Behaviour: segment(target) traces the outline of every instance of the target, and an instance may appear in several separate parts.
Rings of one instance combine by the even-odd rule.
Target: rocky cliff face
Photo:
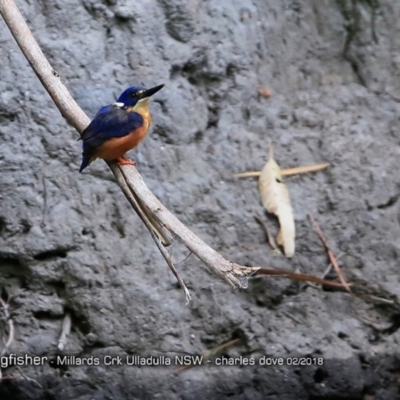
[[[17,2],[47,57],[84,110],[92,117],[100,106],[113,102],[121,91],[132,84],[167,85],[152,101],[153,125],[151,133],[132,155],[152,192],[198,235],[231,260],[243,264],[288,268],[321,276],[327,266],[326,256],[306,217],[309,212],[318,218],[350,282],[369,282],[362,298],[339,292],[329,292],[279,279],[253,279],[246,290],[233,290],[213,276],[193,256],[177,266],[191,289],[193,301],[186,307],[182,293],[139,218],[132,212],[105,164],[99,160],[79,175],[80,146],[77,133],[63,120],[16,45],[4,23],[0,23],[0,282],[2,298],[9,301],[16,334],[10,353],[37,355],[54,359],[64,314],[71,313],[73,326],[64,354],[83,360],[98,359],[101,365],[21,365],[25,380],[15,367],[1,369],[0,399],[124,399],[145,398],[324,399],[398,399],[400,305],[399,273],[400,115],[400,4],[396,0],[310,1],[286,0],[187,1],[51,0],[33,2],[21,0]],[[272,253],[253,215],[262,213],[255,180],[233,180],[232,173],[261,168],[266,160],[268,138],[273,140],[277,161],[284,167],[329,161],[333,167],[326,172],[288,179],[297,225],[297,255],[290,261]],[[253,366],[219,366],[213,363],[179,373],[173,368],[128,366],[126,356],[165,357],[200,354],[236,337],[241,343],[223,352],[222,356],[257,360]],[[324,365],[288,366],[286,357],[322,357]],[[262,366],[257,362],[261,356],[286,359],[283,366]],[[172,257],[178,262],[186,258],[187,250],[175,243]],[[124,366],[104,366],[104,356],[122,357]],[[260,86],[273,91],[268,100],[256,93]],[[4,319],[0,331],[5,338]]]

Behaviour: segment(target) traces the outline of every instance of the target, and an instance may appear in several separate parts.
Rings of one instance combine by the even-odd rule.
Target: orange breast
[[[145,115],[142,114],[144,121],[143,126],[137,129],[126,136],[119,138],[114,138],[107,141],[99,147],[95,157],[110,161],[123,156],[127,152],[136,147],[145,136],[148,130],[151,120],[150,114],[146,113]]]

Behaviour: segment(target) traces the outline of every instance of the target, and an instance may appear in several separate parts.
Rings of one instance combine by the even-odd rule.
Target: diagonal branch
[[[134,166],[118,166],[113,162],[107,162],[128,200],[139,214],[154,238],[165,239],[166,231],[179,240],[204,262],[211,271],[234,287],[243,287],[245,279],[254,274],[259,268],[251,268],[238,265],[227,260],[201,240],[164,207],[148,188]],[[90,120],[75,101],[44,55],[34,38],[29,28],[13,0],[0,0],[0,12],[26,58],[65,119],[80,132],[89,124]],[[132,197],[136,200],[137,206],[132,204]],[[121,181],[121,170],[125,179]],[[129,189],[124,187],[125,182]]]

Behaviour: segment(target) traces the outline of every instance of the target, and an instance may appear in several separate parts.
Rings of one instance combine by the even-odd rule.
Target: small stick
[[[377,91],[373,91],[375,94],[380,95],[385,95],[389,97],[397,102],[400,102],[400,97],[399,97],[388,92],[376,90]]]
[[[315,172],[328,168],[330,165],[330,163],[320,163],[322,164],[318,164],[307,166],[303,166],[285,169],[281,169],[281,172],[282,176],[290,176],[298,174],[302,174],[311,172]],[[261,175],[261,171],[249,171],[251,172],[246,172],[242,173],[234,174],[234,177],[238,178],[253,177],[258,177]]]
[[[298,174],[302,174],[307,173],[320,171],[325,169],[329,167],[331,163],[320,163],[322,164],[318,164],[307,166],[302,166],[291,168],[289,168],[281,170],[281,174],[284,176],[290,176]]]
[[[170,246],[173,241],[171,234],[162,225],[157,223],[141,204],[139,200],[126,181],[124,176],[120,169],[113,164],[109,162],[107,163],[114,174],[125,196],[143,222],[146,226],[148,230],[154,232],[164,246]]]
[[[168,265],[170,269],[178,281],[183,290],[185,294],[186,301],[186,305],[190,303],[191,297],[190,293],[182,278],[176,269],[174,265],[171,257],[170,254],[165,247],[153,230],[149,229],[150,233],[158,248]]]
[[[223,345],[218,346],[215,348],[207,351],[203,353],[204,358],[207,360],[214,356],[220,352],[225,349],[233,346],[240,342],[240,339],[238,338],[236,339],[234,339],[222,344]]]
[[[62,324],[62,328],[61,333],[58,344],[58,350],[63,351],[65,347],[67,339],[67,337],[69,334],[71,330],[71,317],[69,313],[67,312],[64,317]]]
[[[332,268],[332,263],[330,263],[326,269],[323,274],[321,274],[320,278],[323,279],[329,274]],[[308,282],[308,285],[312,287],[317,288],[317,285],[312,283]]]
[[[36,384],[41,388],[43,388],[43,386],[36,380],[27,376],[28,375],[23,374],[23,373],[20,367],[18,365],[17,368],[19,372],[23,378],[30,382],[32,382]]]
[[[256,177],[259,177],[261,175],[261,171],[249,171],[251,172],[246,172],[234,174],[233,176],[236,178]]]
[[[282,254],[275,240],[275,239],[271,233],[269,228],[267,222],[261,219],[259,216],[255,215],[254,217],[257,222],[263,227],[267,236],[268,241],[273,250],[279,253],[280,254]]]
[[[175,264],[178,265],[182,264],[188,260],[193,253],[190,251],[188,255],[183,260],[178,262],[178,263]],[[171,250],[171,256],[172,254],[172,248]]]
[[[296,322],[300,325],[304,325],[305,324],[303,320],[302,322],[301,320],[297,318],[289,312],[287,311],[282,311],[282,314],[286,316]]]
[[[314,229],[318,235],[326,250],[330,261],[334,268],[338,276],[340,281],[349,293],[351,293],[351,291],[350,287],[346,281],[341,270],[333,253],[328,244],[327,240],[318,224],[311,214],[308,214],[309,218],[312,224]]]
[[[367,325],[380,332],[383,332],[388,330],[393,327],[393,323],[379,324],[372,321],[364,317],[360,317],[361,322],[362,322]]]
[[[266,275],[279,276],[286,277],[295,281],[311,282],[323,285],[327,285],[338,288],[346,288],[346,286],[341,283],[328,280],[322,279],[313,275],[297,273],[288,270],[282,269],[271,269],[261,268],[253,275],[257,276],[262,275]],[[345,285],[349,286],[348,284]]]
[[[330,273],[330,272],[333,266],[332,262],[331,264],[330,262],[328,266],[322,275],[319,277],[324,278]],[[343,253],[336,256],[336,261],[338,261],[343,257]]]
[[[387,299],[380,297],[372,295],[367,295],[366,297],[370,299],[372,301],[379,304],[383,304],[392,305],[396,303],[393,300]]]

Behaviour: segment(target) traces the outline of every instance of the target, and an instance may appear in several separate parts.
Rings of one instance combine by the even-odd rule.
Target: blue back
[[[143,118],[140,114],[133,112],[128,113],[119,107],[113,105],[109,105],[101,108],[93,120],[82,134],[81,138],[83,142],[84,155],[90,157],[96,148],[102,145],[104,142],[113,138],[122,138],[143,125]]]

